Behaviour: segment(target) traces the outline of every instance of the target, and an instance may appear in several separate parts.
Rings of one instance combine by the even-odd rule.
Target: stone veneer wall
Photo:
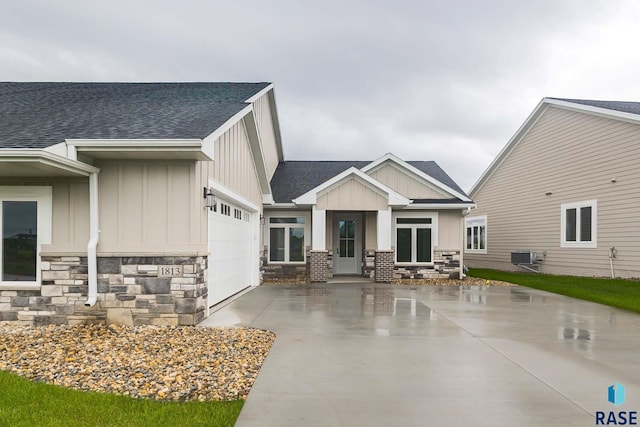
[[[272,264],[268,262],[268,250],[265,245],[261,258],[262,270],[262,281],[266,283],[276,283],[280,282],[287,283],[291,282],[300,283],[308,283],[310,280],[310,275],[311,251],[310,247],[306,247],[306,264]]]
[[[393,279],[450,279],[460,279],[460,251],[434,251],[434,266],[394,266]]]
[[[98,302],[92,307],[84,307],[88,292],[87,275],[87,258],[72,256],[42,256],[42,285],[39,289],[27,290],[0,290],[0,320],[16,320],[33,325],[52,324],[114,323],[129,325],[195,325],[204,319],[207,300],[207,286],[206,281],[207,257],[198,256],[128,257],[98,257]],[[162,277],[161,266],[174,267],[170,277]]]

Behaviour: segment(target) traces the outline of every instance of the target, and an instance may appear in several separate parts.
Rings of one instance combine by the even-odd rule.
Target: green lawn
[[[0,371],[0,425],[7,426],[115,426],[233,426],[243,405],[243,401],[223,402],[159,402],[147,400],[138,400],[118,395],[85,392],[29,381],[11,373]]]
[[[559,276],[531,273],[509,272],[494,270],[471,268],[468,276],[494,280],[498,280],[547,291],[589,301],[595,302],[636,312],[640,312],[640,281],[633,280],[567,276]]]

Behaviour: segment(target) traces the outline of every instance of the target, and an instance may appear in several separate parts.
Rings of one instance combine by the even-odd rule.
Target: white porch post
[[[378,210],[377,215],[377,250],[382,250],[386,251],[391,250],[392,232],[392,211],[390,206],[387,210]]]
[[[326,210],[318,210],[314,204],[312,210],[312,250],[326,250]]]

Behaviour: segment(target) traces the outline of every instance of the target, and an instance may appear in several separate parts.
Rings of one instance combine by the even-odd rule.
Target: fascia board
[[[212,143],[226,132],[245,116],[253,111],[253,107],[251,103],[230,118],[224,123],[210,134],[206,136],[203,140],[203,145],[213,144]]]
[[[245,102],[249,103],[253,103],[254,102],[261,97],[274,88],[274,84],[270,83],[264,88],[246,100]]]
[[[405,197],[379,182],[360,170],[354,167],[350,167],[350,168],[337,175],[311,190],[295,199],[292,201],[297,205],[311,205],[316,204],[317,194],[334,186],[348,177],[353,175],[361,179],[375,188],[386,194],[388,198],[389,205],[396,206],[405,206],[411,203],[411,200]]]
[[[263,146],[256,120],[253,112],[242,118],[243,125],[249,145],[253,162],[258,178],[261,193],[263,197],[266,195],[272,198],[272,192],[267,172]]]
[[[559,100],[547,98],[544,98],[543,101],[548,104],[561,108],[579,112],[588,113],[608,118],[612,118],[631,122],[636,124],[640,123],[640,116],[636,114],[619,111],[605,108]]]
[[[469,198],[418,169],[391,153],[388,153],[362,168],[362,171],[366,173],[381,165],[387,161],[391,161],[403,168],[411,172],[426,181],[449,194],[452,195],[461,200],[468,201],[472,201]]]
[[[3,160],[19,162],[38,162],[63,170],[77,174],[87,176],[92,173],[99,173],[100,169],[91,165],[64,157],[42,150],[10,150],[0,149],[0,162]]]
[[[268,93],[268,97],[272,120],[272,125],[274,130],[277,150],[279,159],[281,161],[285,161],[284,156],[280,126],[275,97],[275,92],[272,85],[272,90]]]
[[[404,208],[410,210],[455,210],[471,208],[472,209],[476,208],[476,204],[472,203],[462,203],[440,204],[432,204],[426,203],[428,204],[412,204]]]

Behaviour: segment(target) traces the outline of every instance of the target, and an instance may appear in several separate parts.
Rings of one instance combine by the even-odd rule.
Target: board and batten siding
[[[142,255],[148,253],[206,253],[206,240],[202,239],[199,218],[200,211],[204,210],[201,192],[195,185],[196,164],[192,161],[102,161],[95,164],[101,169],[99,177],[100,241],[97,248],[99,253],[137,254]]]
[[[431,186],[426,184],[419,178],[403,170],[401,170],[392,164],[387,163],[367,174],[373,178],[395,191],[404,196],[411,199],[439,199],[451,197],[435,189]]]
[[[261,140],[268,179],[272,178],[280,160],[277,146],[276,137],[273,125],[273,114],[269,100],[269,94],[267,93],[256,100],[253,104],[253,109]]]
[[[547,273],[592,276],[610,276],[609,248],[614,247],[618,250],[614,263],[616,275],[623,277],[640,277],[640,176],[640,125],[632,123],[549,106],[505,159],[472,197],[478,206],[470,216],[487,215],[487,254],[465,254],[465,261],[468,266],[518,270],[510,262],[510,252],[518,250],[534,250],[540,258],[547,251],[540,271]],[[597,248],[561,248],[561,204],[597,199]]]
[[[317,209],[328,210],[353,210],[357,211],[368,210],[379,210],[388,208],[388,198],[378,193],[363,183],[356,179],[349,179],[339,184],[332,189],[323,194],[317,196]]]
[[[460,210],[442,210],[438,212],[438,246],[434,249],[446,251],[461,251],[462,233],[462,216]]]

